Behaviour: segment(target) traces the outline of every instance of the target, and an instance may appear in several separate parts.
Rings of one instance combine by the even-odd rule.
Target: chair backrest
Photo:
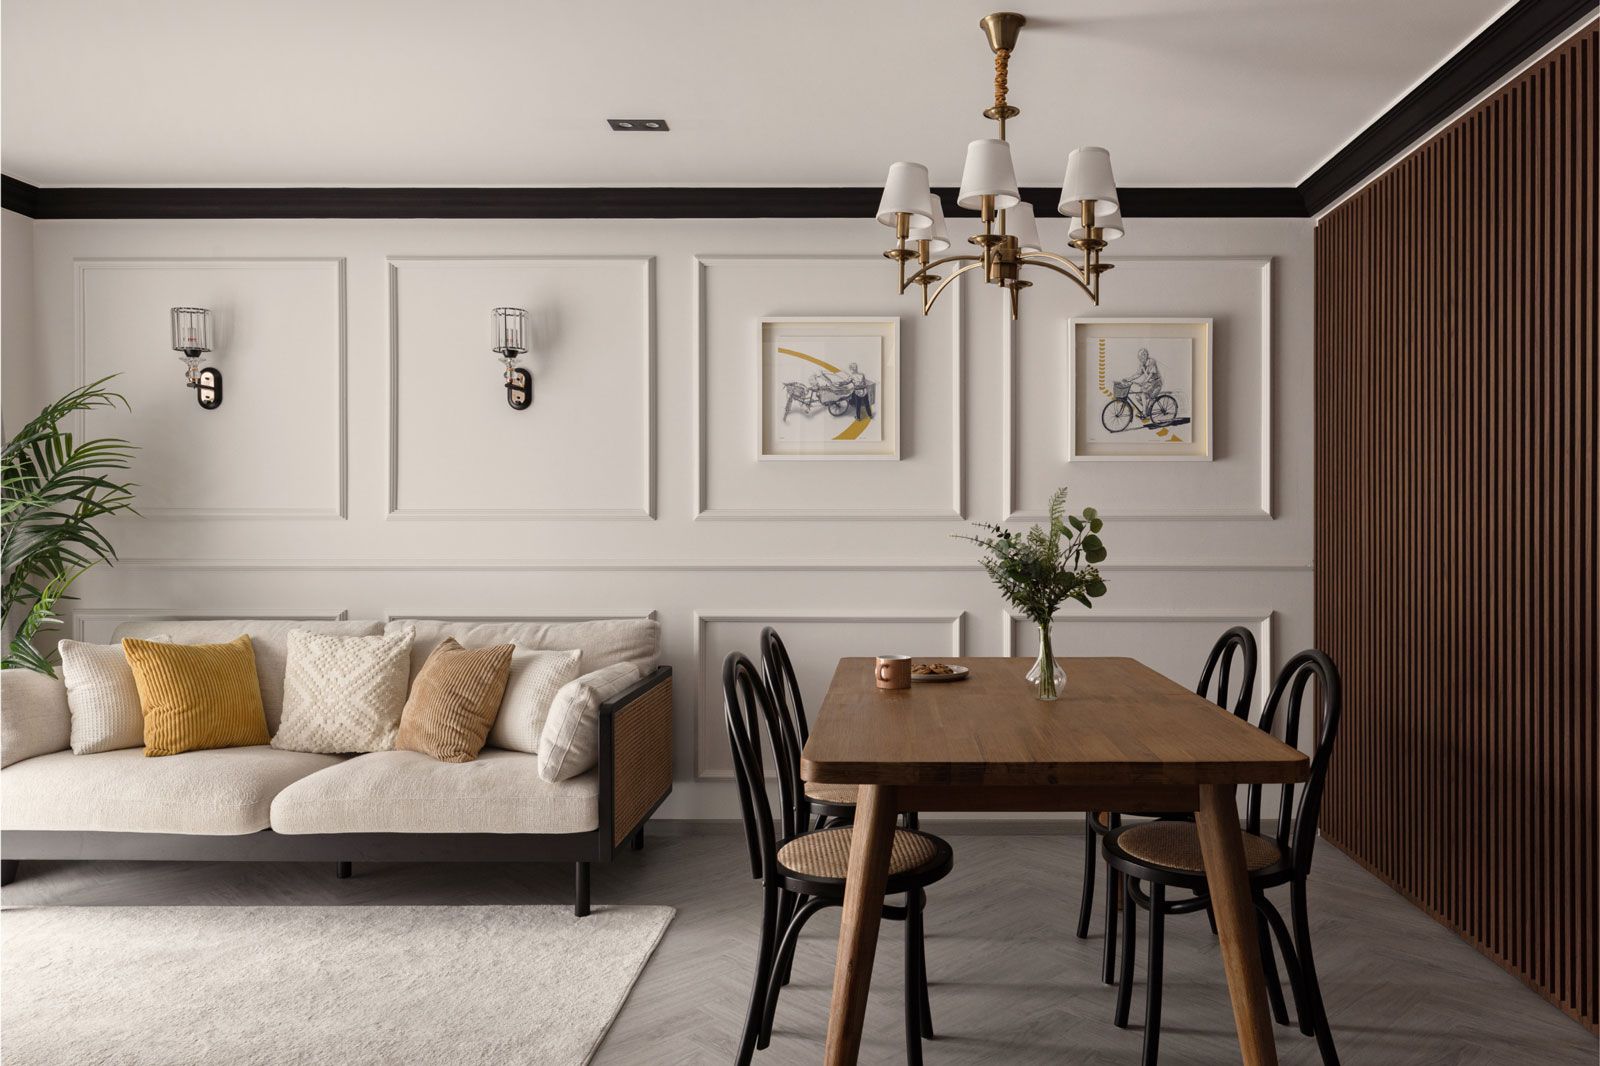
[[[783,641],[774,627],[766,625],[761,632],[760,641],[762,672],[775,708],[782,715],[791,719],[802,748],[809,737],[809,724],[804,708],[803,699],[789,654]]]
[[[753,877],[769,881],[775,876],[777,844],[762,755],[761,732],[764,727],[771,738],[782,806],[783,830],[785,837],[793,835],[802,821],[804,800],[799,768],[800,743],[787,716],[778,714],[770,694],[754,663],[742,653],[732,652],[726,658],[723,671],[725,717],[733,759]]]
[[[1196,690],[1199,695],[1212,699],[1221,708],[1232,711],[1239,718],[1248,721],[1258,660],[1257,645],[1253,634],[1244,626],[1234,626],[1219,637],[1209,653]],[[1230,677],[1236,659],[1240,660],[1237,696],[1233,706],[1229,708]],[[1215,694],[1210,695],[1214,675],[1216,679]]]
[[[1321,702],[1308,728],[1315,730],[1320,717],[1320,729],[1311,758],[1310,776],[1303,786],[1284,784],[1280,786],[1250,785],[1247,795],[1246,829],[1259,834],[1262,796],[1266,787],[1279,787],[1279,814],[1276,841],[1280,849],[1288,848],[1293,856],[1297,876],[1308,874],[1327,772],[1337,734],[1341,705],[1340,679],[1336,668],[1325,653],[1312,649],[1297,653],[1280,671],[1267,700],[1260,723],[1260,729],[1272,734],[1280,709],[1285,715],[1284,742],[1298,746],[1306,693],[1314,679]]]

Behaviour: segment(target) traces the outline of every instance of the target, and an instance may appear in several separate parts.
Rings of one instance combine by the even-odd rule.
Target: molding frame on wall
[[[218,269],[249,268],[276,265],[333,265],[336,274],[338,321],[337,415],[337,500],[334,508],[185,508],[140,506],[141,517],[153,520],[247,520],[342,521],[348,518],[349,481],[348,382],[348,305],[347,260],[343,257],[228,256],[224,257],[82,257],[73,259],[74,341],[74,376],[76,387],[88,384],[84,287],[84,273],[93,268],[160,269],[191,265]],[[74,416],[79,436],[86,436],[84,413]]]
[[[385,258],[388,306],[387,415],[387,495],[385,519],[393,521],[526,520],[652,520],[656,519],[656,388],[655,255],[561,255],[462,256],[392,255]],[[409,263],[440,263],[445,262],[476,263],[606,262],[635,263],[644,266],[643,293],[644,342],[642,347],[643,447],[642,462],[643,497],[638,508],[601,509],[589,508],[457,508],[415,509],[399,507],[399,325],[398,268]]]
[[[730,254],[694,256],[693,286],[694,377],[693,386],[693,420],[695,427],[695,452],[693,470],[694,520],[932,520],[957,521],[965,519],[963,432],[965,401],[963,382],[964,354],[963,331],[963,309],[966,298],[965,287],[959,284],[951,305],[952,356],[951,417],[952,448],[951,504],[948,509],[893,509],[711,508],[707,506],[708,485],[706,439],[707,398],[705,389],[707,373],[706,274],[709,267],[756,263],[877,262],[880,257],[871,255]]]
[[[1273,520],[1273,418],[1272,414],[1273,318],[1273,256],[1245,255],[1239,256],[1131,256],[1118,258],[1118,263],[1196,263],[1217,262],[1258,264],[1260,269],[1261,391],[1260,475],[1257,504],[1253,507],[1150,511],[1102,511],[1102,518],[1118,520],[1163,521],[1226,520]],[[1002,434],[1001,509],[1005,522],[1044,522],[1048,517],[1044,511],[1017,509],[1015,478],[1018,442],[1015,410],[1016,362],[1015,324],[1007,318],[1002,323]]]
[[[707,701],[708,682],[714,687],[720,685],[721,669],[709,668],[704,658],[707,650],[706,627],[713,622],[814,623],[898,622],[944,622],[950,625],[950,656],[963,655],[965,611],[911,610],[874,612],[726,610],[696,610],[693,614],[693,637],[692,660],[695,665],[698,688],[696,692],[693,736],[694,760],[693,776],[695,781],[724,781],[733,779],[733,773],[707,772],[701,761],[701,734],[702,718],[707,707],[721,707],[721,696]]]
[[[508,613],[501,610],[463,611],[459,607],[444,611],[412,610],[389,610],[382,615],[385,623],[404,620],[420,620],[475,623],[525,622],[530,623],[559,623],[597,621],[623,618],[630,619],[655,619],[655,610],[630,610],[599,613]]]
[[[349,617],[348,609],[311,608],[301,611],[268,610],[246,607],[234,611],[224,610],[191,611],[180,608],[76,608],[71,613],[72,640],[84,641],[84,621],[96,618],[121,621],[212,620],[346,621]]]
[[[1230,625],[1247,625],[1259,627],[1260,637],[1258,655],[1266,681],[1264,685],[1258,680],[1254,700],[1255,709],[1260,711],[1278,668],[1274,658],[1273,623],[1276,611],[1269,610],[1263,614],[1247,611],[1206,611],[1187,613],[1145,611],[1071,610],[1069,604],[1069,613],[1056,615],[1055,626],[1085,622],[1136,622],[1154,624],[1216,623]],[[1030,621],[1002,607],[1000,614],[1002,621],[1001,642],[1002,656],[1015,656],[1017,624]],[[1071,657],[1058,654],[1057,658]]]

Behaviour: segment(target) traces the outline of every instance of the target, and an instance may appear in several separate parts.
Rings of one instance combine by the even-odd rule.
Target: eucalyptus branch
[[[1041,625],[1047,625],[1063,603],[1070,599],[1092,608],[1093,602],[1107,591],[1097,566],[1108,554],[1099,536],[1104,524],[1094,508],[1085,508],[1080,515],[1067,514],[1065,504],[1067,490],[1064,486],[1050,496],[1047,525],[1035,525],[1021,534],[994,523],[974,523],[981,533],[953,535],[975,543],[984,551],[980,563],[1007,602],[1020,614]]]

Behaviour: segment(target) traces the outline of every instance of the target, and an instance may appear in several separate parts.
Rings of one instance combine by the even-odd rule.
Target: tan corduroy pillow
[[[124,638],[123,651],[132,670],[144,720],[145,755],[162,756],[196,750],[269,744],[269,739],[250,637],[243,635],[226,644],[179,645]]]
[[[419,751],[443,762],[473,762],[484,745],[502,701],[509,674],[514,645],[506,644],[468,650],[452,638],[446,638],[432,651],[413,683],[402,714],[395,749]]]

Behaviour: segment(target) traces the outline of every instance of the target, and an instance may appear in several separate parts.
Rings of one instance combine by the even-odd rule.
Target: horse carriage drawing
[[[787,395],[783,415],[784,422],[797,405],[804,414],[811,415],[819,408],[826,408],[829,414],[842,417],[851,409],[853,389],[848,379],[835,379],[823,374],[817,374],[808,382],[787,381],[782,383]],[[875,409],[877,401],[877,383],[869,379],[866,384],[868,408]]]

